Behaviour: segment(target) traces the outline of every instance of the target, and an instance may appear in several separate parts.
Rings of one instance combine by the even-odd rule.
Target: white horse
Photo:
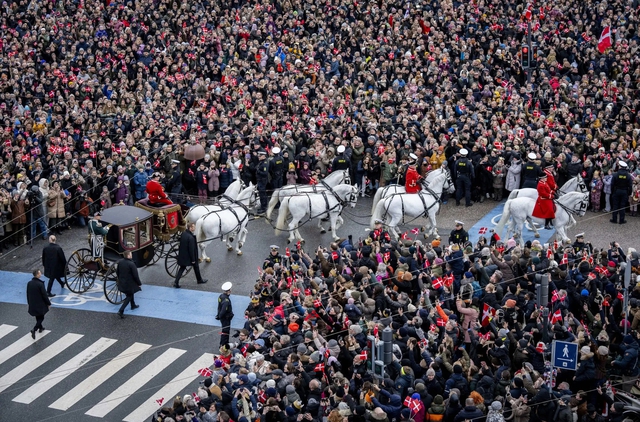
[[[371,214],[374,213],[377,205],[381,200],[386,198],[394,194],[402,194],[406,193],[406,189],[404,185],[392,184],[377,189],[374,196],[371,210]],[[435,177],[441,173],[447,167],[441,167],[441,168],[428,172],[425,178],[420,182],[422,186],[428,186]]]
[[[350,184],[349,170],[337,170],[331,173],[323,179],[320,184],[314,185],[287,185],[275,190],[274,191],[268,204],[266,215],[267,220],[271,220],[271,215],[277,204],[285,198],[301,193],[317,192],[328,189],[326,187],[334,187],[340,184]]]
[[[439,171],[426,189],[414,194],[400,193],[392,195],[380,201],[377,205],[371,219],[371,227],[375,225],[375,220],[382,220],[391,230],[396,240],[398,239],[400,232],[397,227],[405,216],[416,218],[423,216],[427,216],[431,225],[427,230],[427,234],[437,235],[436,215],[439,209],[442,192],[445,190],[449,193],[453,193],[455,187],[452,181],[450,173],[445,166],[442,171]]]
[[[570,192],[576,192],[587,193],[588,189],[581,175],[580,174],[568,180],[557,192],[559,197]],[[538,194],[537,189],[531,188],[514,189],[509,195],[508,200],[524,197],[532,198],[534,200],[538,198]],[[527,220],[530,230],[534,231],[536,239],[540,237],[536,226],[529,216]]]
[[[190,209],[186,217],[187,222],[197,222],[200,217],[212,211],[220,210],[225,206],[232,204],[243,190],[247,188],[242,180],[238,179],[229,185],[229,186],[223,195],[216,197],[216,204],[210,204],[196,205],[191,208]],[[251,183],[249,187],[253,186]]]
[[[585,214],[589,201],[589,193],[575,192],[570,192],[560,197],[554,201],[557,206],[553,223],[556,230],[556,236],[563,242],[569,240],[566,234],[566,230],[576,224],[573,214],[581,216]],[[500,221],[494,231],[502,236],[505,225],[509,222],[507,228],[507,238],[511,233],[515,233],[519,238],[520,245],[523,246],[522,232],[525,221],[531,216],[537,199],[526,197],[522,197],[506,201]],[[533,217],[533,221],[544,225],[544,220]]]
[[[236,249],[237,255],[242,255],[241,249],[246,239],[247,233],[246,227],[249,220],[249,208],[253,206],[256,200],[256,196],[257,192],[254,185],[246,188],[240,193],[235,201],[231,205],[222,207],[221,209],[213,210],[201,216],[196,223],[196,235],[200,252],[200,261],[210,262],[211,260],[206,254],[206,247],[213,240],[219,238],[224,239],[225,236],[234,233],[238,232],[237,244]],[[234,250],[232,244],[233,240],[233,236],[228,236],[226,242],[228,251]]]
[[[349,205],[353,208],[356,204],[358,196],[358,188],[349,184],[340,184],[330,189],[327,189],[316,192],[300,193],[296,195],[286,197],[282,199],[276,226],[276,235],[279,235],[287,227],[289,231],[288,244],[296,239],[301,242],[305,242],[299,232],[298,227],[299,223],[304,217],[308,217],[308,220],[317,219],[321,233],[327,232],[322,226],[322,217],[329,217],[334,241],[339,239],[336,232],[340,225],[341,220],[340,215],[344,207]],[[292,219],[287,226],[286,218],[291,214]]]

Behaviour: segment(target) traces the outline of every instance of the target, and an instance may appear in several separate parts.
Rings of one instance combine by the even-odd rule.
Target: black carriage
[[[115,304],[122,302],[124,296],[117,288],[117,262],[122,259],[125,251],[131,251],[133,261],[138,268],[148,265],[153,261],[154,252],[153,214],[143,209],[131,206],[119,205],[102,211],[102,225],[108,228],[108,233],[105,237],[104,259],[94,258],[89,248],[84,248],[74,251],[67,261],[66,282],[67,287],[74,293],[83,293],[90,289],[95,283],[96,279],[102,280],[104,293],[108,301]]]

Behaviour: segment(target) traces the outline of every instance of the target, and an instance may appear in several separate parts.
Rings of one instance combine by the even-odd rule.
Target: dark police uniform
[[[465,155],[454,163],[454,168],[456,172],[456,205],[460,205],[460,201],[464,192],[466,206],[471,206],[471,190],[472,180],[474,176],[474,170],[472,162]]]
[[[537,164],[533,161],[528,161],[523,167],[522,172],[523,184],[522,188],[530,188],[537,189],[538,179],[542,176],[543,172]]]
[[[467,231],[462,228],[461,229],[455,230],[455,229],[451,231],[449,238],[449,243],[452,244],[462,244],[466,243],[469,239],[469,236]]]
[[[333,160],[331,168],[332,171],[343,170],[349,170],[351,166],[350,158],[349,160],[347,157],[343,154],[345,153],[340,153],[342,154],[337,155]]]
[[[273,156],[269,164],[269,170],[271,177],[271,185],[273,189],[278,189],[282,187],[283,183],[283,178],[285,170],[285,164],[284,159],[279,152]]]
[[[220,321],[222,329],[221,337],[220,342],[220,346],[228,344],[229,340],[230,326],[232,319],[234,315],[232,309],[232,305],[229,294],[224,292],[219,296],[218,303],[218,309],[216,319]]]
[[[619,224],[623,224],[626,223],[625,218],[625,208],[629,206],[628,198],[632,191],[632,178],[627,168],[622,166],[613,176],[612,181],[612,195],[611,199],[613,211],[610,222],[617,223],[618,221],[618,214],[620,215]]]
[[[264,214],[266,211],[268,200],[267,191],[267,187],[269,175],[269,167],[268,163],[266,159],[262,159],[257,163],[256,170],[256,176],[257,186],[259,194],[260,200],[260,208],[259,213]],[[266,153],[261,151],[259,155],[266,158]]]

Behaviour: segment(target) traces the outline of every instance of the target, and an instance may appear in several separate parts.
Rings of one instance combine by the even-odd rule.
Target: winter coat
[[[135,263],[130,259],[125,258],[119,261],[117,269],[118,283],[118,290],[125,294],[133,294],[141,290],[141,283]]]
[[[483,412],[475,406],[465,406],[463,410],[458,413],[454,419],[454,422],[463,422],[466,420],[479,421],[484,418]]]
[[[233,175],[231,171],[229,169],[225,168],[220,168],[219,171],[219,185],[220,189],[226,189],[233,181]]]
[[[580,388],[584,390],[589,390],[593,388],[593,382],[595,381],[596,373],[594,358],[594,354],[590,353],[586,354],[580,353],[580,360],[578,368],[575,374],[575,378],[574,380],[576,384],[580,385]]]
[[[208,184],[208,190],[211,192],[215,192],[219,190],[220,186],[219,177],[220,173],[218,169],[216,168],[217,169],[209,170],[208,175],[209,179]]]
[[[573,417],[571,409],[568,405],[563,405],[562,406],[561,405],[553,418],[554,422],[573,422]]]
[[[514,161],[510,166],[507,172],[505,183],[505,189],[508,191],[512,191],[516,189],[519,189],[521,176],[522,165],[520,161]]]
[[[44,275],[50,279],[55,278],[62,277],[65,275],[66,261],[65,255],[62,247],[54,243],[50,243],[42,250],[42,263],[44,270]]]
[[[47,202],[48,212],[47,214],[49,218],[63,218],[66,216],[64,198],[65,200],[65,195],[63,190],[57,191],[50,189],[48,198]]]
[[[194,262],[198,259],[197,244],[196,238],[194,234],[189,230],[185,230],[181,236],[178,257],[178,265],[187,267],[188,266],[192,266]]]
[[[396,394],[391,394],[384,390],[380,390],[380,394],[386,396],[389,400],[389,405],[384,405],[379,402],[377,398],[372,398],[372,401],[375,407],[380,407],[388,416],[392,421],[394,418],[399,419],[402,406],[402,400],[400,395]]]
[[[139,171],[135,173],[132,181],[134,185],[135,189],[135,196],[137,200],[142,199],[145,197],[146,184],[149,179],[147,175],[144,171]]]
[[[28,306],[28,313],[32,316],[44,316],[49,310],[51,303],[48,297],[43,281],[34,277],[28,282],[26,291]]]
[[[529,422],[530,417],[531,409],[526,403],[524,403],[522,397],[512,401],[511,404],[512,414],[512,418],[513,422]]]
[[[441,422],[443,419],[446,408],[443,404],[443,399],[441,395],[436,395],[432,404],[428,410],[425,420],[431,422]]]

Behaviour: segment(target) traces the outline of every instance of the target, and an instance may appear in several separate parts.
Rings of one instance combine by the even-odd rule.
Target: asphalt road
[[[133,317],[122,320],[112,314],[56,308],[45,317],[44,325],[50,333],[37,334],[36,341],[31,340],[29,331],[36,320],[27,314],[25,306],[0,303],[2,322],[0,329],[0,421],[26,420],[33,421],[95,421],[98,417],[110,421],[134,420],[140,422],[150,420],[151,413],[146,414],[149,408],[153,413],[161,407],[154,400],[172,403],[173,396],[196,392],[202,378],[197,370],[213,364],[213,346],[219,343],[219,328],[140,317]],[[11,347],[18,347],[25,336],[27,346],[16,355],[7,359]],[[83,359],[84,365],[72,371],[62,366],[72,364],[76,358]],[[90,348],[100,340],[104,350],[100,353]],[[131,380],[136,380],[139,384],[132,387]],[[18,327],[6,333],[12,327]]]
[[[184,288],[216,292],[220,292],[220,287],[226,280],[234,283],[234,294],[247,295],[252,289],[257,276],[257,268],[268,254],[270,244],[279,244],[283,256],[287,245],[286,234],[276,236],[273,227],[262,217],[249,222],[247,241],[243,248],[243,256],[237,256],[234,251],[228,252],[222,242],[214,241],[207,247],[207,254],[212,258],[212,262],[200,264],[203,277],[209,279],[208,284],[197,285],[192,271],[181,282]],[[578,224],[567,232],[571,237],[580,232],[585,232],[587,239],[597,248],[607,247],[611,241],[617,241],[625,251],[629,247],[640,247],[636,234],[640,232],[640,217],[627,217],[627,225],[616,225],[609,223],[610,214],[587,212],[586,216],[576,218]],[[490,200],[475,204],[471,207],[455,207],[455,201],[452,200],[442,206],[437,219],[439,233],[445,241],[453,228],[455,220],[462,220],[469,232],[477,221],[500,204]],[[26,245],[14,251],[7,251],[0,258],[0,269],[8,271],[30,272],[35,266],[40,266],[41,251],[46,243],[38,238],[31,249]],[[352,234],[355,242],[360,237],[366,237],[370,218],[371,198],[359,198],[356,207],[345,210],[343,214],[344,224],[338,231],[340,238]],[[307,252],[312,251],[319,245],[328,246],[332,240],[331,231],[321,235],[315,226],[315,222],[308,222],[301,227],[300,231],[305,240],[304,248]],[[58,242],[64,249],[67,257],[76,249],[88,247],[86,229],[74,228],[58,236]],[[142,283],[161,286],[172,286],[172,279],[166,274],[163,259],[154,265],[140,269]],[[401,228],[406,230],[423,225],[426,221],[421,218]],[[553,233],[548,231],[541,231],[541,241],[546,242]]]

